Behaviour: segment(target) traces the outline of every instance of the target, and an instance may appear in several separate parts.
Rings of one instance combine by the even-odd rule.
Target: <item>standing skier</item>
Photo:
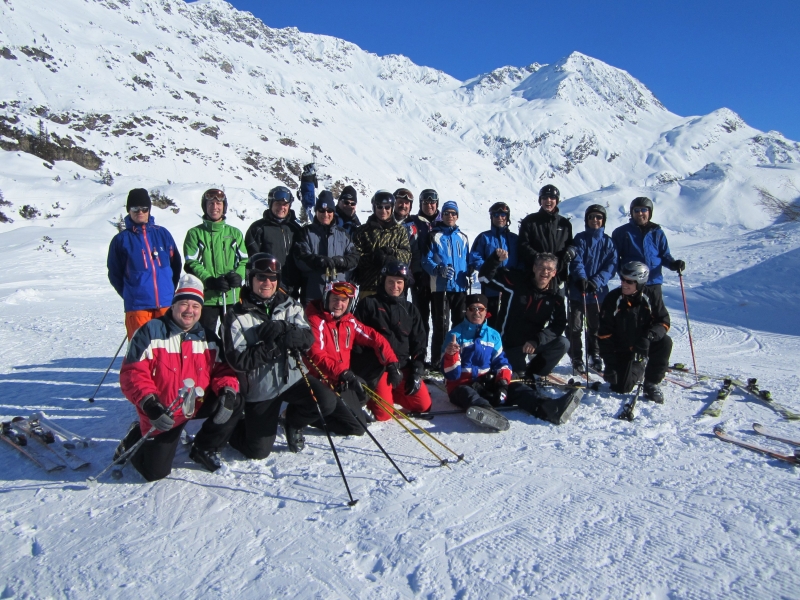
[[[174,291],[180,276],[182,264],[180,253],[170,233],[164,228],[156,225],[151,212],[151,200],[146,189],[139,188],[130,190],[126,206],[128,214],[125,218],[125,229],[114,236],[110,244],[107,260],[108,277],[112,285],[124,301],[125,324],[129,341],[139,327],[151,319],[160,317],[168,311],[173,299]]]
[[[293,253],[295,262],[301,277],[301,300],[304,305],[311,301],[321,299],[328,277],[349,280],[359,260],[359,254],[346,232],[335,224],[334,205],[333,194],[329,191],[323,190],[316,201],[314,221],[305,226],[295,242]]]
[[[608,283],[616,273],[617,255],[611,238],[604,233],[607,214],[603,206],[595,204],[588,207],[585,212],[585,231],[579,233],[575,236],[574,243],[576,254],[570,265],[569,297],[570,301],[569,329],[570,337],[570,355],[574,369],[579,372],[585,372],[582,338],[584,317],[587,323],[587,335],[589,366],[602,373],[604,367],[600,355],[597,337],[599,322],[600,305],[608,292]]]
[[[353,242],[360,255],[356,278],[361,288],[361,296],[373,295],[377,289],[379,275],[387,260],[393,258],[398,261],[408,264],[411,260],[411,253],[408,235],[404,227],[396,222],[393,216],[395,201],[393,194],[386,190],[378,190],[371,199],[373,213],[364,225],[358,228],[353,236]]]
[[[182,278],[174,295],[171,310],[161,317],[151,320],[137,330],[131,341],[120,372],[120,386],[123,394],[136,408],[139,420],[134,423],[117,449],[116,458],[142,438],[153,426],[157,429],[129,460],[147,481],[163,479],[169,474],[182,431],[189,419],[205,419],[190,451],[190,457],[212,472],[220,467],[218,452],[226,443],[241,409],[241,399],[238,395],[239,382],[222,354],[220,340],[212,330],[205,329],[199,322],[203,303],[203,285],[195,276],[187,274]],[[187,377],[205,391],[205,395],[196,399],[195,412],[186,415],[182,402],[172,408]]]
[[[447,201],[442,206],[440,218],[429,238],[429,250],[422,258],[422,267],[429,274],[433,318],[431,352],[432,350],[432,364],[439,367],[442,357],[441,353],[446,332],[457,325],[464,319],[466,294],[470,291],[470,269],[468,260],[469,250],[469,239],[457,226],[459,211],[457,203],[453,201]]]
[[[491,229],[477,236],[470,252],[469,261],[472,269],[479,270],[485,262],[498,248],[504,250],[508,253],[508,258],[500,264],[500,268],[516,269],[518,265],[517,253],[518,235],[509,231],[510,217],[510,208],[505,202],[497,202],[489,208]],[[499,329],[501,321],[501,305],[502,293],[481,283],[481,293],[487,297],[489,303],[487,307],[489,315],[488,322],[493,329]]]
[[[572,245],[573,236],[571,222],[566,218],[559,215],[560,192],[556,186],[549,184],[541,188],[538,201],[540,206],[540,210],[525,217],[520,224],[519,235],[519,250],[520,260],[530,269],[539,253],[552,253],[558,258],[558,272],[556,276],[556,288],[564,295],[563,284],[567,278],[567,267],[572,257],[567,255],[567,248]]]
[[[297,193],[298,198],[301,202],[301,210],[300,221],[304,224],[309,223],[315,202],[316,188],[319,187],[316,170],[316,165],[312,163],[304,165],[300,181],[300,187]]]
[[[612,237],[619,259],[618,265],[623,265],[633,261],[643,262],[649,268],[649,277],[647,284],[658,297],[662,295],[661,287],[663,280],[662,265],[673,271],[682,272],[686,267],[685,262],[672,257],[666,236],[662,228],[651,220],[653,213],[653,203],[648,197],[637,197],[630,203],[630,213],[631,217],[629,223],[616,228],[612,233]]]
[[[357,191],[352,186],[348,185],[341,191],[336,208],[336,224],[344,230],[351,239],[356,229],[362,225],[356,213],[357,199]]]
[[[414,283],[411,291],[413,303],[420,312],[426,335],[426,341],[430,335],[431,296],[430,277],[424,271],[421,264],[422,257],[426,255],[429,249],[429,239],[434,223],[439,216],[438,203],[438,193],[433,189],[424,189],[420,194],[420,208],[418,214],[407,219],[408,223],[413,223],[416,230],[416,239],[420,260],[419,264],[411,264]]]
[[[664,398],[659,386],[666,373],[672,348],[672,340],[667,334],[670,327],[670,319],[660,294],[646,284],[650,271],[644,263],[633,261],[624,265],[620,270],[621,287],[608,293],[602,305],[598,335],[601,354],[605,363],[604,377],[614,392],[627,393],[644,377],[644,397],[663,404]]]
[[[223,307],[231,307],[236,301],[243,279],[247,257],[243,236],[240,230],[226,222],[227,200],[225,193],[219,189],[208,189],[201,198],[201,207],[203,211],[203,223],[189,230],[184,241],[185,271],[198,277],[203,283],[205,290],[205,298],[200,321],[204,328],[217,331],[217,321],[224,323]]]
[[[409,264],[410,272],[410,282],[413,282],[413,273],[422,271],[418,229],[414,219],[410,214],[413,206],[414,196],[412,192],[406,188],[400,188],[393,192],[396,200],[394,214],[394,219],[405,228],[408,234],[411,254],[411,260]],[[403,294],[407,296],[407,287]]]

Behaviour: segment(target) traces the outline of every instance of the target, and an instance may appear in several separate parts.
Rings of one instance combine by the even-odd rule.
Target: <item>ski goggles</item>
[[[439,200],[438,193],[431,190],[432,191],[427,191],[422,194],[420,199],[422,203],[431,204],[437,204]]]
[[[217,189],[209,189],[204,193],[203,198],[204,201],[210,200],[219,201],[226,201],[226,196],[223,190]]]
[[[270,256],[271,257],[257,258],[251,265],[251,270],[255,272],[264,273],[272,273],[277,274],[281,272],[281,266],[280,262],[277,258]]]
[[[329,288],[330,293],[336,296],[340,296],[350,298],[352,299],[356,297],[356,293],[357,289],[354,285],[348,282],[334,282],[329,284],[330,290]]]
[[[276,190],[271,196],[270,201],[276,201],[290,203],[293,201],[292,193],[287,190]]]
[[[394,197],[398,200],[402,200],[406,201],[413,202],[414,198],[413,193],[406,189],[402,189],[395,192]]]

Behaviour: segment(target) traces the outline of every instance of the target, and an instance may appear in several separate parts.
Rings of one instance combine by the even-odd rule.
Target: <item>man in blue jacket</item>
[[[437,366],[441,362],[444,337],[450,327],[458,325],[464,319],[466,295],[469,291],[469,267],[468,263],[469,243],[467,236],[456,225],[459,215],[457,202],[449,201],[442,204],[441,221],[437,223],[429,239],[429,251],[421,257],[422,268],[430,276],[431,300],[433,317],[432,334],[432,364]]]
[[[570,304],[569,324],[568,329],[570,336],[570,355],[574,369],[579,372],[585,372],[582,339],[584,317],[587,323],[587,338],[589,366],[601,372],[605,369],[600,355],[597,334],[599,323],[600,306],[608,292],[608,283],[616,273],[617,257],[612,239],[604,233],[607,214],[603,206],[595,204],[588,207],[585,212],[585,231],[579,233],[574,237],[575,257],[570,264],[570,275],[568,293]],[[587,311],[584,316],[584,305]]]
[[[509,231],[510,217],[510,208],[505,202],[497,202],[490,207],[491,229],[476,236],[469,258],[470,267],[474,270],[479,270],[487,259],[499,249],[507,252],[508,258],[500,263],[500,268],[514,269],[518,268],[517,253],[518,235]],[[494,329],[499,329],[499,325],[502,321],[500,317],[503,294],[487,285],[481,284],[481,293],[487,297],[489,304],[487,308],[489,313],[488,324]]]
[[[130,191],[127,198],[128,215],[125,219],[125,229],[114,236],[110,244],[107,263],[109,281],[124,301],[125,323],[129,341],[140,326],[152,319],[162,316],[169,310],[181,272],[182,262],[180,253],[170,233],[164,228],[156,225],[151,214],[151,202],[147,189],[137,188]]]
[[[659,299],[662,295],[661,286],[663,279],[661,266],[677,272],[682,272],[686,266],[684,261],[674,259],[671,255],[665,233],[658,224],[652,222],[653,210],[653,203],[648,197],[637,197],[630,203],[630,222],[615,229],[611,235],[618,255],[618,265],[624,265],[633,261],[643,262],[648,267],[650,272],[647,285]]]

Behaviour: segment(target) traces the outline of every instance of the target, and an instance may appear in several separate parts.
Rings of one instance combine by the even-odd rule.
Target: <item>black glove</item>
[[[567,263],[572,261],[576,257],[577,253],[577,249],[573,246],[568,246],[565,251],[564,258],[564,262]]]
[[[147,416],[153,426],[159,431],[168,431],[174,426],[174,419],[169,415],[166,407],[161,403],[155,394],[150,394],[142,400],[140,405],[141,409]]]
[[[643,357],[647,357],[649,353],[650,345],[650,339],[647,337],[642,337],[633,345],[633,350],[634,354]]]
[[[209,278],[205,281],[204,285],[207,290],[212,290],[221,292],[225,292],[230,291],[231,287],[226,279],[224,275],[222,276]]]
[[[332,270],[336,267],[333,258],[326,256],[316,256],[314,260],[314,266],[316,270],[323,271]]]
[[[294,325],[288,325],[287,329],[282,338],[284,345],[287,350],[297,350],[305,352],[311,347],[309,331],[307,328],[301,328]]]
[[[342,256],[335,256],[333,257],[332,258],[333,262],[336,269],[344,269],[346,266],[346,261],[344,257]]]
[[[686,267],[686,263],[682,260],[675,260],[670,267],[671,270],[675,271],[680,273],[684,271]]]
[[[502,405],[506,404],[508,393],[508,384],[505,380],[495,379],[494,400],[497,405]]]
[[[588,280],[586,286],[586,292],[589,293],[593,293],[597,291],[597,285],[592,280]]]
[[[386,366],[387,377],[387,381],[392,388],[397,388],[403,379],[403,375],[399,368],[398,363],[391,363]]]
[[[271,342],[281,335],[286,332],[287,326],[287,322],[280,320],[269,320],[257,326],[257,333],[259,339],[265,342]]]
[[[354,391],[362,404],[365,404],[367,400],[366,393],[362,386],[366,384],[365,380],[354,373],[350,370],[346,370],[340,375],[339,379],[343,389],[350,389]]]
[[[576,284],[579,291],[586,294],[588,281],[584,278],[581,278],[577,280]]]
[[[227,423],[237,406],[237,394],[232,388],[225,386],[220,392],[218,397],[219,403],[212,420],[214,424],[221,425]]]
[[[225,275],[225,278],[231,288],[238,288],[242,286],[242,278],[237,272],[231,271]]]

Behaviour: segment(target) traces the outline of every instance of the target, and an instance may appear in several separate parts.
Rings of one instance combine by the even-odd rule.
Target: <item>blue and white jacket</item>
[[[464,319],[461,323],[447,333],[442,349],[443,357],[443,367],[448,393],[460,385],[468,385],[482,375],[490,372],[495,374],[496,378],[507,382],[511,381],[511,369],[504,353],[500,334],[485,323],[481,325],[475,325]],[[455,335],[460,351],[452,355],[446,354],[445,349]]]
[[[422,269],[430,276],[431,292],[463,292],[469,289],[468,276],[470,271],[468,262],[469,248],[469,241],[467,236],[459,230],[458,226],[448,227],[439,223],[430,235],[428,253],[421,256]],[[440,277],[438,273],[438,266],[442,264],[452,266],[455,271],[455,277],[451,280]]]

